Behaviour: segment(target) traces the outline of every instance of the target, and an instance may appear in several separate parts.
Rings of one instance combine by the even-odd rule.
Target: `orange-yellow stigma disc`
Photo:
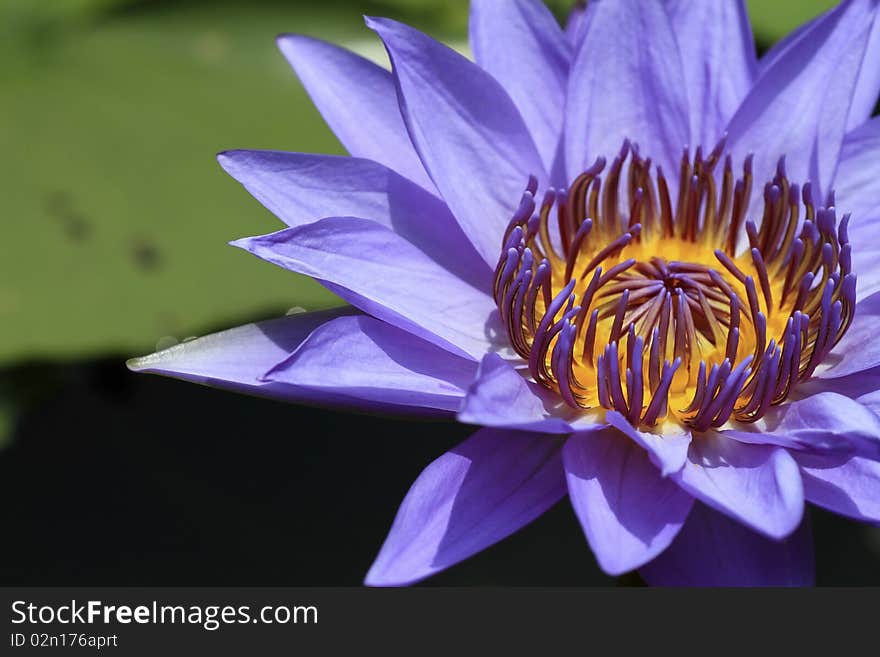
[[[715,170],[723,146],[703,158],[699,150],[692,161],[686,152],[682,159],[679,188],[674,200],[663,171],[651,172],[651,164],[626,142],[602,181],[603,158],[565,189],[547,191],[539,208],[535,204],[536,182],[532,179],[507,230],[495,277],[494,295],[513,347],[527,361],[534,380],[558,392],[569,406],[586,409],[601,407],[621,412],[634,426],[653,426],[667,416],[700,432],[733,421],[756,421],[772,405],[784,401],[795,383],[808,377],[851,324],[855,303],[855,283],[844,217],[838,228],[834,207],[815,209],[809,184],[802,189],[787,180],[782,159],[775,176],[764,188],[764,212],[759,223],[745,220],[752,188],[751,159],[745,160],[742,178],[735,180],[729,155],[717,181]],[[738,251],[741,231],[748,237],[748,248]]]

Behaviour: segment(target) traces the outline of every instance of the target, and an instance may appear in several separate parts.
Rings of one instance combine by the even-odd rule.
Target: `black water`
[[[126,371],[122,357],[67,365],[31,364],[0,373],[25,408],[18,418],[12,441],[0,454],[0,585],[359,585],[380,546],[399,503],[414,478],[426,464],[469,434],[469,427],[439,422],[409,422],[302,408]],[[567,501],[524,530],[428,583],[448,585],[614,585],[597,568]],[[880,532],[818,511],[814,515],[820,585],[880,585]]]

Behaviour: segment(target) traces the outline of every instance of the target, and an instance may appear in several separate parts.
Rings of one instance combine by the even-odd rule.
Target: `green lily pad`
[[[837,0],[784,0],[780,1],[756,0],[748,0],[747,4],[751,21],[757,42],[764,47],[768,47],[802,24],[838,4]]]
[[[276,48],[272,38],[283,31],[303,32],[362,49],[381,54],[373,34],[362,25],[363,2],[132,3],[128,0],[8,0],[0,10],[0,95],[0,136],[4,251],[0,263],[0,365],[35,358],[74,358],[103,353],[144,353],[158,344],[277,313],[297,305],[312,310],[338,304],[338,300],[312,281],[284,271],[225,244],[234,238],[276,230],[280,224],[217,166],[214,154],[228,148],[264,148],[333,153],[343,152]],[[368,4],[367,10],[411,21],[434,34],[464,41],[467,0],[387,0]],[[759,39],[774,39],[834,3],[800,0],[796,2],[749,2]],[[560,0],[551,4],[560,15],[572,4]]]
[[[334,153],[343,152],[273,43],[276,33],[298,31],[356,44],[371,38],[358,12],[330,12],[292,2],[282,5],[196,6],[114,16],[39,39],[7,43],[0,83],[3,100],[0,110],[0,177],[3,181],[4,256],[0,260],[0,364],[31,358],[72,358],[95,353],[151,351],[162,337],[182,338],[250,318],[283,312],[294,305],[316,310],[339,302],[315,282],[283,271],[225,244],[234,238],[276,230],[282,226],[217,165],[214,154],[228,148],[265,148]]]

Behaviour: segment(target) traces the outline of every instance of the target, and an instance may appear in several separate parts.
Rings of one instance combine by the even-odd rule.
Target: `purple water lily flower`
[[[295,402],[402,415],[447,417],[483,427],[426,468],[412,486],[365,581],[372,585],[408,585],[455,564],[518,530],[568,495],[598,563],[611,576],[635,570],[655,585],[804,585],[813,582],[811,535],[803,514],[805,501],[861,521],[880,523],[880,346],[874,321],[880,312],[880,119],[870,117],[880,90],[880,0],[848,0],[793,33],[758,61],[743,2],[595,0],[563,30],[538,0],[473,0],[469,26],[474,62],[407,26],[387,19],[366,19],[389,51],[391,72],[334,45],[296,34],[279,37],[280,48],[351,157],[265,151],[230,151],[218,156],[222,167],[289,227],[234,244],[286,269],[315,278],[351,305],[345,309],[286,317],[232,329],[132,361],[131,368]]]

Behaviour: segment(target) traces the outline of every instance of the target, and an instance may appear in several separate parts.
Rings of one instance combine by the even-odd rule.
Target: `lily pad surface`
[[[373,34],[362,25],[361,13],[372,12],[401,18],[463,48],[466,33],[467,3],[432,0],[288,2],[133,2],[129,0],[7,0],[0,9],[0,98],[0,127],[3,245],[0,267],[0,365],[36,359],[74,359],[109,353],[139,354],[187,337],[301,307],[314,311],[340,302],[314,282],[279,269],[225,244],[232,239],[279,229],[281,224],[220,170],[215,153],[229,148],[262,148],[333,153],[343,152],[273,43],[275,34],[301,32],[344,44],[378,58],[384,54]],[[757,35],[765,45],[834,3],[824,0],[771,2],[749,1]],[[556,1],[550,5],[561,16],[572,3]]]

